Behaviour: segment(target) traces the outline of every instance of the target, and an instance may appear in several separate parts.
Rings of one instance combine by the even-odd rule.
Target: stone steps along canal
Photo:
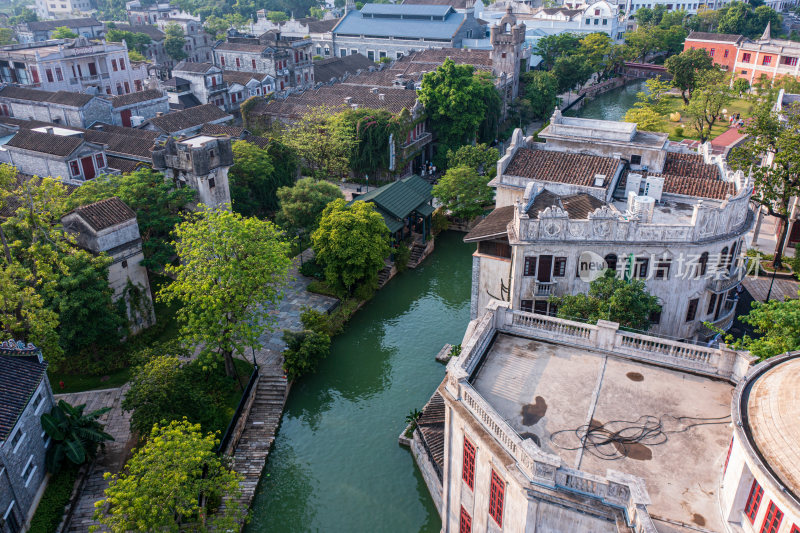
[[[443,378],[446,369],[433,358],[445,343],[459,344],[469,320],[471,280],[471,256],[475,246],[462,243],[463,233],[446,232],[437,237],[435,252],[415,270],[408,270],[391,281],[354,316],[343,333],[333,339],[330,356],[320,364],[318,372],[293,385],[283,415],[281,425],[254,500],[247,532],[293,532],[316,531],[349,532],[440,532],[440,518],[408,450],[397,445],[397,436],[405,426],[405,417],[413,408],[421,409]]]

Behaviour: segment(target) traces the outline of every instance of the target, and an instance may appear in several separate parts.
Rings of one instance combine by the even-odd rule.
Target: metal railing
[[[243,412],[252,391],[253,387],[256,382],[259,375],[259,369],[258,365],[255,365],[252,373],[238,404],[235,412],[230,421],[224,433],[216,450],[217,454],[222,454],[227,448],[234,433],[235,428]]]

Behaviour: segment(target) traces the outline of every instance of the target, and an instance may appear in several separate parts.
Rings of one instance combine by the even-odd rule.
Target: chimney
[[[378,94],[379,100],[384,101],[385,99],[385,95],[384,93],[380,93]]]
[[[52,127],[47,127],[46,129],[46,133],[52,135],[54,134],[54,128]]]

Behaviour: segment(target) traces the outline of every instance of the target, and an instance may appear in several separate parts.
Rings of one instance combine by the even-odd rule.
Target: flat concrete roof
[[[689,204],[669,201],[667,201],[662,204],[656,204],[653,211],[653,217],[651,224],[678,225],[688,225],[691,223],[694,206]],[[616,200],[611,203],[620,213],[626,213],[627,209],[627,201],[623,200]]]
[[[568,466],[603,476],[610,469],[644,478],[652,502],[648,509],[659,531],[690,531],[679,524],[685,524],[695,530],[723,531],[723,522],[718,510],[717,495],[720,473],[731,437],[730,404],[734,388],[728,383],[577,348],[500,334],[490,348],[472,385],[523,438],[530,437],[546,452],[558,454]],[[574,431],[599,426],[613,432],[629,428],[624,434],[629,437],[641,431],[646,423],[653,424],[649,435],[632,444],[583,445]],[[592,431],[592,440],[608,440],[601,431]]]

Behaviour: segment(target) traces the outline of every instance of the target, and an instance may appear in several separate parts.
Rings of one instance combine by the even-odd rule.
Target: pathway
[[[104,498],[104,492],[109,483],[102,476],[107,472],[117,473],[122,467],[134,443],[130,429],[130,412],[123,412],[120,404],[129,385],[118,388],[55,395],[56,400],[64,400],[72,405],[86,404],[84,414],[105,407],[113,408],[99,419],[104,425],[105,431],[113,436],[115,440],[106,444],[104,451],[100,451],[96,460],[89,468],[88,476],[81,490],[80,496],[73,509],[72,516],[64,531],[69,532],[87,532],[91,526],[99,524],[93,519],[94,503]]]

